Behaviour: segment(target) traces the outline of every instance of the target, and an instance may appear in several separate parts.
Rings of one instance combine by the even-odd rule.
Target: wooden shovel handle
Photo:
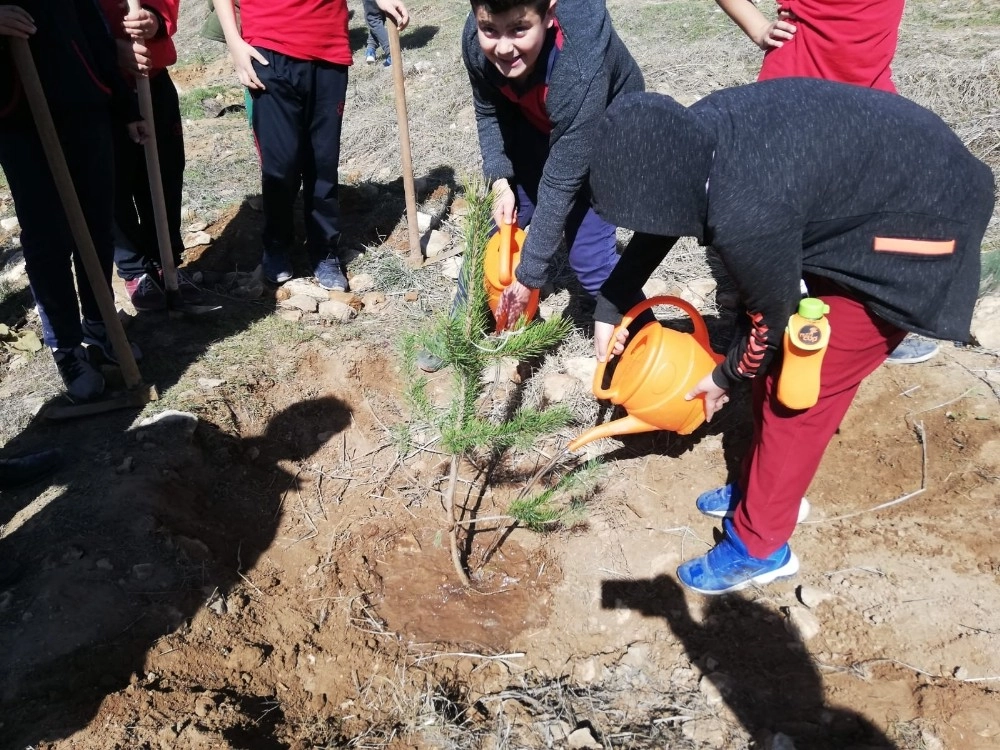
[[[399,32],[395,19],[387,15],[386,20],[389,37],[392,75],[399,137],[408,230],[409,260],[411,264],[419,264],[423,261],[418,228],[415,190],[411,154],[402,56]]]
[[[144,150],[154,218],[158,248],[168,302],[172,301],[177,297],[178,287],[177,273],[169,233],[169,229],[158,150],[155,134],[155,121],[148,76],[141,75],[136,77],[136,84],[140,113],[150,130],[148,139],[144,146]],[[141,10],[140,0],[128,0],[129,13]]]
[[[38,131],[39,137],[77,249],[116,355],[125,384],[131,390],[141,386],[141,376],[116,310],[107,278],[104,274],[76,191],[27,40],[10,37],[9,42],[11,53]]]

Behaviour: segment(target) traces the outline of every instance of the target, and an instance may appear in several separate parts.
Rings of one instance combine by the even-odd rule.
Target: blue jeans
[[[75,243],[40,141],[34,128],[17,128],[0,130],[0,162],[9,183],[21,229],[21,240],[29,283],[39,311],[45,344],[52,348],[76,347],[82,342],[81,316],[100,321],[101,314]],[[111,117],[107,109],[95,108],[53,114],[63,151],[100,264],[103,278],[110,285],[113,251],[113,158]],[[74,283],[74,265],[79,289],[79,304]]]

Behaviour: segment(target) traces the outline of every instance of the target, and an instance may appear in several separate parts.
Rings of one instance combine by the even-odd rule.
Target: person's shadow
[[[139,456],[134,472],[119,474],[105,462],[90,473],[74,471],[68,486],[0,540],[0,706],[3,748],[21,748],[66,738],[90,723],[105,697],[128,688],[131,680],[155,690],[145,667],[159,638],[183,630],[202,607],[245,606],[255,590],[253,566],[273,541],[282,518],[282,498],[298,481],[281,463],[305,461],[318,449],[317,433],[337,433],[350,426],[351,414],[345,403],[331,396],[292,404],[271,418],[262,437],[238,438],[208,424],[181,417],[134,429],[122,437],[130,455]],[[252,740],[241,735],[237,722],[227,738],[239,747],[269,749],[285,746],[268,730],[280,723],[280,711],[273,711],[267,723],[253,722]],[[228,697],[250,713],[269,696],[249,681],[242,694]]]
[[[712,597],[700,624],[691,617],[683,589],[673,578],[663,575],[643,580],[610,580],[602,582],[602,609],[634,609],[646,616],[662,617],[683,645],[691,663],[699,665],[743,727],[763,747],[769,735],[780,732],[792,738],[796,747],[814,750],[854,750],[897,747],[875,725],[854,711],[825,705],[822,680],[799,637],[785,629],[781,616],[758,603],[736,595]]]

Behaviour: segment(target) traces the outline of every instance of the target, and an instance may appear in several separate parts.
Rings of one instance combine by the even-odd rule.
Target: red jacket
[[[145,45],[149,51],[153,69],[152,74],[175,63],[177,59],[177,53],[171,37],[176,32],[179,7],[179,0],[144,0],[141,4],[143,8],[154,11],[161,19],[160,29],[155,37],[145,40]],[[108,22],[111,32],[116,39],[128,39],[121,23],[128,11],[122,0],[99,0],[102,11]]]

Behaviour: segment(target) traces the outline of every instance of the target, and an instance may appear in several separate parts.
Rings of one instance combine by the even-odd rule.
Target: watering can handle
[[[664,295],[650,298],[639,303],[629,310],[614,331],[608,348],[612,348],[619,332],[627,328],[637,316],[646,310],[659,305],[670,305],[681,309],[691,318],[694,328],[694,338],[712,357],[717,362],[721,361],[722,357],[713,351],[710,344],[707,327],[702,317],[695,307],[686,301],[678,297]],[[598,399],[614,399],[618,389],[611,387],[606,389],[602,387],[606,367],[612,355],[608,354],[604,362],[599,362],[594,376],[593,391]]]
[[[499,254],[499,281],[505,287],[512,283],[513,277],[513,238],[514,226],[513,222],[509,224],[501,221],[500,229]]]

